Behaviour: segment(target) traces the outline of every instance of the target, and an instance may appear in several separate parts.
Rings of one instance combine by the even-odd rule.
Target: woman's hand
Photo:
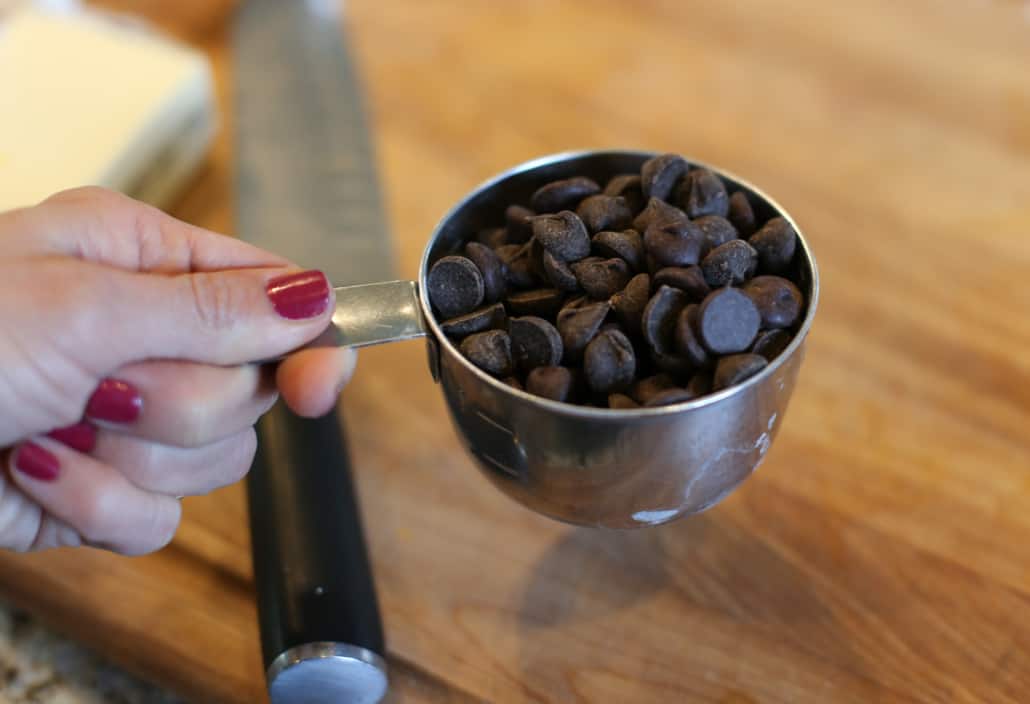
[[[354,366],[353,352],[316,348],[292,354],[274,371],[251,362],[281,356],[315,338],[328,325],[334,301],[331,287],[321,272],[301,272],[281,258],[237,240],[187,225],[143,204],[102,189],[86,188],[60,193],[36,207],[0,214],[0,445],[4,470],[0,475],[0,546],[21,551],[86,544],[137,555],[163,547],[174,535],[182,512],[177,497],[204,493],[239,480],[249,468],[255,449],[254,422],[274,404],[278,390],[297,413],[314,417],[331,409]]]

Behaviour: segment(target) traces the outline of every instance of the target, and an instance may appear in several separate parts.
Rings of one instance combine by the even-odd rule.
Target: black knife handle
[[[273,704],[310,700],[312,685],[325,692],[325,701],[379,701],[369,694],[380,684],[385,692],[384,637],[341,421],[337,410],[319,419],[301,419],[280,402],[258,422],[258,450],[247,481],[254,570],[263,653]]]

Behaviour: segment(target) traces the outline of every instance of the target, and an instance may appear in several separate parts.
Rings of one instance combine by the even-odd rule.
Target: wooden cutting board
[[[741,173],[772,193],[801,221],[821,265],[824,294],[801,379],[780,436],[760,471],[724,503],[699,517],[650,530],[622,534],[576,529],[541,519],[507,501],[479,477],[451,431],[418,342],[368,350],[345,397],[345,412],[388,636],[395,702],[1021,702],[1030,690],[1030,182],[1030,14],[1022,1],[736,2],[480,2],[348,0],[353,35],[375,118],[377,146],[402,273],[414,277],[423,242],[437,219],[468,189],[503,168],[540,154],[585,146],[631,146],[683,152]],[[186,502],[186,519],[174,544],[156,555],[131,560],[88,550],[0,557],[0,588],[6,596],[133,670],[202,702],[263,701],[243,490],[234,487]],[[231,2],[124,2],[106,5],[142,12],[177,35],[209,50],[216,66],[227,125],[208,168],[175,214],[208,227],[231,232],[229,63],[226,38]]]

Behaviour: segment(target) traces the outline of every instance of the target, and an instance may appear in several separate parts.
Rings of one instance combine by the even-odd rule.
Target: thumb
[[[129,337],[123,351],[116,350],[111,368],[142,359],[173,358],[217,365],[234,365],[282,356],[317,337],[329,324],[335,302],[334,292],[325,275],[318,270],[298,271],[274,269],[240,269],[174,275],[170,276],[109,270],[107,297],[116,304],[103,307],[105,319],[100,329],[108,332],[112,341]]]

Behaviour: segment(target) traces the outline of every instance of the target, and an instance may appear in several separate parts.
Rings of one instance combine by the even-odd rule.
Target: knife
[[[302,265],[322,269],[336,286],[391,279],[392,260],[355,71],[347,55],[339,0],[248,0],[237,13],[234,32],[237,135],[237,224],[240,237]],[[280,403],[258,423],[258,450],[247,483],[254,568],[263,654],[271,704],[378,703],[387,690],[384,638],[339,409],[318,420],[301,419]]]

